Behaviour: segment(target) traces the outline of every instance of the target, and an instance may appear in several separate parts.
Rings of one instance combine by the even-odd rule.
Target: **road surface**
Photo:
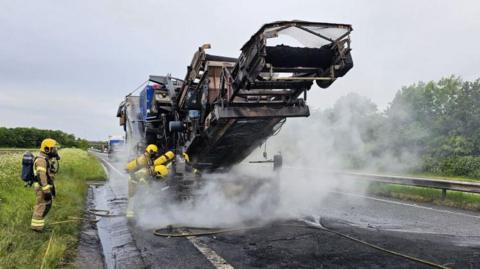
[[[150,226],[128,225],[124,217],[104,219],[98,224],[107,266],[111,268],[310,268],[435,268],[430,265],[416,261],[381,250],[347,238],[343,235],[404,255],[449,268],[480,268],[480,213],[438,206],[412,203],[389,199],[368,196],[363,194],[337,191],[332,190],[322,196],[322,202],[311,207],[301,215],[274,219],[260,225],[254,224],[252,229],[205,236],[195,236],[174,238],[154,236]],[[110,161],[103,154],[97,154],[109,172],[109,181],[107,185],[96,191],[97,208],[108,208],[115,213],[125,212],[127,189],[127,176],[120,170],[121,165]],[[152,220],[163,216],[151,215]],[[330,230],[322,229],[322,225]]]

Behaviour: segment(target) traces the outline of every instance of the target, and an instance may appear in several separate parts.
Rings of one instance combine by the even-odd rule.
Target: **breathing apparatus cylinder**
[[[154,166],[160,165],[164,165],[172,160],[174,160],[173,159],[175,155],[172,151],[168,151],[154,161]]]

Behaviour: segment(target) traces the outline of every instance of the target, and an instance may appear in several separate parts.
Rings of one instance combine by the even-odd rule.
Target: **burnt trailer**
[[[263,25],[242,47],[238,58],[220,56],[206,53],[211,46],[207,44],[198,48],[194,55],[185,77],[182,81],[166,76],[153,91],[153,97],[163,91],[168,97],[168,109],[159,109],[159,102],[150,103],[151,117],[136,118],[141,124],[142,138],[145,143],[153,142],[162,148],[174,148],[188,153],[192,164],[199,169],[214,170],[231,167],[244,159],[267,139],[279,130],[288,117],[309,117],[309,109],[306,103],[308,91],[315,82],[320,88],[327,88],[338,78],[344,76],[353,66],[350,44],[350,34],[352,30],[351,25],[298,21],[280,21]],[[119,115],[127,115],[125,102],[119,109]]]

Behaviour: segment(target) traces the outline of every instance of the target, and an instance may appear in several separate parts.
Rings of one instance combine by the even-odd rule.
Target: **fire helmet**
[[[158,148],[155,144],[151,144],[147,146],[145,152],[146,150],[146,153],[150,154],[150,155],[158,153]]]
[[[164,176],[168,175],[168,168],[164,165],[156,165],[154,168],[155,175],[160,177],[164,177]]]
[[[53,139],[49,138],[46,138],[41,142],[40,151],[44,153],[51,153],[55,151],[57,146],[57,142]]]

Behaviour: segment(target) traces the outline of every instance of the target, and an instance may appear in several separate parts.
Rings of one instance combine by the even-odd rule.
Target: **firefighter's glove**
[[[47,186],[43,186],[42,189],[43,194],[45,202],[46,201],[51,201],[52,199],[52,193],[50,189],[52,187],[49,185],[45,185]]]
[[[44,200],[47,201],[51,201],[52,199],[52,193],[50,192],[45,192],[43,193],[44,197]]]

